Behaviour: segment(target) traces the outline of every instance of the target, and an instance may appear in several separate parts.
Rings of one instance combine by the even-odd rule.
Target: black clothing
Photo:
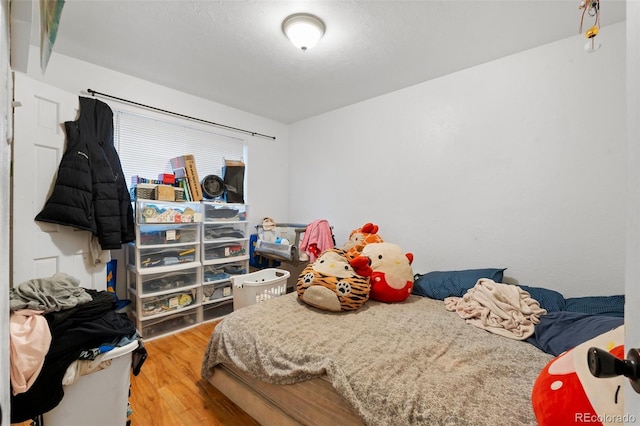
[[[80,97],[80,114],[78,120],[65,123],[67,145],[59,167],[56,181],[51,195],[41,212],[36,216],[35,220],[60,224],[89,231],[96,235],[103,250],[120,249],[121,245],[135,240],[135,232],[132,205],[119,158],[114,146],[113,133],[113,112],[107,104],[96,99]]]

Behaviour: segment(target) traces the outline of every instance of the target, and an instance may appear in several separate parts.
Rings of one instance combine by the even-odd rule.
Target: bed
[[[201,375],[262,424],[346,425],[350,424],[387,425],[443,424],[454,425],[537,424],[531,405],[531,391],[538,374],[554,356],[524,341],[507,338],[467,324],[454,312],[447,311],[442,300],[412,295],[405,302],[392,304],[369,301],[358,311],[337,313],[318,310],[299,301],[295,292],[238,310],[224,318],[215,328],[203,359]]]

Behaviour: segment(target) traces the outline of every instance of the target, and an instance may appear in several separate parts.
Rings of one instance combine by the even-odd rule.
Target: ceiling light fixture
[[[589,53],[597,51],[602,45],[595,43],[595,37],[598,35],[600,27],[600,7],[599,0],[581,0],[579,7],[582,12],[580,20],[579,31],[580,35],[582,32],[585,13],[594,18],[594,25],[585,32],[585,35],[588,40],[584,47],[584,50]]]
[[[313,15],[305,13],[298,13],[289,16],[283,21],[282,26],[283,33],[288,37],[292,44],[303,51],[313,48],[318,42],[323,35],[325,30],[325,26],[322,20]]]

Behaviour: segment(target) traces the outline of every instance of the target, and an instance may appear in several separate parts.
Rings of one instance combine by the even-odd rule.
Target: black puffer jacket
[[[98,236],[99,242],[103,250],[119,249],[123,243],[134,241],[135,237],[132,206],[118,155],[113,144],[113,112],[107,104],[96,99],[80,97],[80,114],[78,120],[65,123],[67,145],[58,170],[58,174],[53,191],[42,211],[34,218],[38,221],[55,223],[89,231]]]

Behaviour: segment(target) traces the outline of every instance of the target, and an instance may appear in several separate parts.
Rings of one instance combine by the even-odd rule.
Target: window
[[[166,173],[173,173],[169,160],[174,157],[190,154],[195,156],[198,176],[201,180],[208,175],[216,175],[222,177],[222,170],[225,160],[245,160],[247,147],[243,139],[216,133],[209,130],[200,129],[195,126],[190,126],[188,121],[184,120],[180,123],[167,121],[136,114],[130,112],[114,111],[114,144],[118,152],[127,184],[131,188],[131,178],[136,175],[148,179],[157,179],[159,174]]]

